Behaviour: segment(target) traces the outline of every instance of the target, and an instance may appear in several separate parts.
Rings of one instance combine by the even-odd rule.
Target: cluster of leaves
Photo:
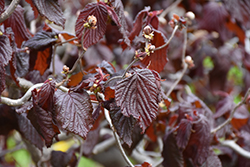
[[[13,107],[4,104],[0,104],[0,135],[8,136],[13,129],[17,130],[22,137],[41,150],[45,146],[50,148],[60,132],[72,133],[86,139],[84,155],[90,156],[95,145],[99,142],[99,132],[101,124],[104,120],[104,111],[108,110],[114,127],[120,138],[124,143],[124,148],[130,153],[146,135],[148,139],[144,150],[155,151],[161,149],[157,143],[157,138],[163,138],[163,147],[162,154],[164,167],[200,166],[204,167],[217,166],[227,166],[229,162],[233,166],[245,167],[249,165],[250,161],[226,147],[220,146],[220,140],[236,140],[241,147],[250,151],[249,139],[250,129],[248,105],[243,105],[237,109],[231,122],[214,134],[210,132],[229,117],[231,111],[235,106],[235,92],[239,94],[238,98],[243,97],[250,84],[250,70],[249,65],[250,53],[245,49],[247,45],[245,31],[250,28],[249,19],[250,3],[246,0],[240,1],[212,2],[184,0],[179,7],[187,11],[192,11],[197,17],[182,24],[187,24],[187,29],[181,30],[190,33],[186,53],[193,58],[195,67],[189,70],[181,82],[170,95],[171,101],[164,94],[172,83],[171,74],[175,74],[181,69],[183,41],[182,31],[177,32],[170,44],[155,50],[167,42],[166,36],[170,36],[172,28],[161,19],[172,20],[160,16],[163,10],[156,8],[160,6],[167,8],[172,1],[138,1],[138,7],[132,6],[130,16],[125,14],[124,7],[129,8],[130,2],[118,0],[100,1],[90,3],[84,2],[78,9],[71,1],[65,6],[61,1],[53,0],[27,0],[22,4],[17,6],[12,14],[4,21],[0,25],[0,93],[10,98],[21,98],[25,92],[20,84],[20,78],[24,78],[34,84],[43,82],[42,87],[31,90],[31,98],[20,106]],[[53,151],[51,155],[50,163],[54,166],[74,166],[77,160],[75,154],[79,150],[73,149],[65,153]],[[73,27],[75,35],[68,32],[55,29],[55,25],[65,28],[65,19],[63,15],[63,9],[67,7],[74,11],[80,10]],[[58,59],[56,52],[57,46],[62,45],[65,41],[71,44],[71,51],[66,50]],[[68,91],[64,92],[58,88],[57,82],[64,80],[69,81],[63,85],[68,87]],[[31,6],[33,13],[28,16],[24,15],[24,6]],[[1,0],[0,5],[0,16],[9,6]],[[194,94],[185,91],[183,85],[190,85]],[[30,21],[36,21],[35,32],[31,32]],[[77,62],[81,62],[79,70],[74,68]],[[75,70],[70,72],[67,67],[63,68],[64,64]],[[152,46],[156,47],[149,52],[147,47]],[[146,161],[141,166],[151,166]],[[129,64],[127,68],[121,69],[125,64]],[[6,163],[0,156],[0,163]],[[133,24],[130,17],[135,17]],[[148,33],[145,27],[151,28]],[[235,36],[239,40],[234,42]],[[60,157],[61,161],[54,157]]]

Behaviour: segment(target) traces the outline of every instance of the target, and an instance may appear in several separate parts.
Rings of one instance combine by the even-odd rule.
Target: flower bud
[[[191,56],[186,56],[185,59],[186,64],[187,62],[188,68],[190,68],[194,67],[194,63]]]
[[[144,27],[143,32],[144,34],[149,35],[150,35],[150,34],[152,30],[150,26],[148,25]]]
[[[93,15],[89,15],[91,16],[88,16],[87,20],[88,24],[92,27],[95,27],[97,22],[97,20],[95,16]]]

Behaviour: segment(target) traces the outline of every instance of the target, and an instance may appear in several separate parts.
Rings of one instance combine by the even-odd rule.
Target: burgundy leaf
[[[57,90],[55,94],[56,100],[56,116],[57,120],[62,127],[64,129],[68,131],[79,135],[84,138],[86,138],[87,134],[93,125],[92,112],[93,110],[88,93],[85,91],[81,92],[83,93],[77,92],[73,92],[65,93],[61,91]]]
[[[17,47],[21,48],[22,42],[28,40],[30,37],[30,35],[27,29],[23,15],[24,11],[24,9],[19,5],[18,5],[15,10],[10,16],[10,17],[3,22],[5,27],[11,27],[15,35],[15,41],[17,45]]]
[[[204,29],[210,32],[215,31],[216,31],[220,34],[220,38],[224,41],[228,39],[229,36],[228,35],[229,32],[225,26],[226,20],[228,16],[228,13],[225,8],[223,4],[220,4],[216,2],[209,2],[204,6],[203,13],[203,17],[200,21],[199,24],[201,29]]]
[[[210,152],[208,157],[204,163],[203,163],[201,167],[222,167],[221,161],[220,160],[217,155],[216,155],[212,149],[210,149]]]
[[[16,114],[14,108],[11,107],[4,104],[0,104],[0,135],[8,135],[9,132],[13,130],[18,128],[17,119]]]
[[[29,67],[29,71],[36,70],[38,70],[40,73],[40,75],[44,75],[44,74],[46,71],[50,66],[52,54],[52,48],[51,46],[47,48],[46,49],[41,51],[33,50],[30,51]]]
[[[110,16],[117,26],[121,26],[119,22],[119,19],[116,13],[113,8],[107,5],[106,5],[108,13],[109,17]]]
[[[156,117],[158,109],[158,96],[159,92],[154,75],[149,69],[136,69],[131,75],[131,76],[124,79],[118,82],[115,91],[115,97],[117,104],[117,105],[121,107],[121,113],[125,116],[129,117],[131,115],[139,121],[140,121],[140,126],[144,132],[145,130],[151,123]]]
[[[41,137],[37,131],[36,130],[31,123],[29,119],[26,118],[27,114],[20,114],[22,115],[17,115],[19,128],[18,129],[18,130],[22,136],[24,138],[30,142],[31,144],[35,145],[38,149],[42,150],[42,149],[44,145],[44,143]]]
[[[105,34],[107,21],[108,13],[106,6],[101,3],[90,3],[85,6],[85,7],[80,13],[77,19],[75,27],[76,36],[81,40],[83,33],[84,29],[85,29],[83,40],[83,45],[86,49],[87,48],[92,45],[97,43],[104,35]],[[88,16],[92,16],[91,15],[95,16],[97,20],[96,27],[95,29],[89,28],[84,28],[84,23],[87,21]]]
[[[45,141],[46,146],[49,147],[51,146],[54,136],[60,133],[58,128],[54,125],[52,115],[53,114],[49,113],[42,108],[38,105],[34,105],[34,107],[29,111],[27,116],[30,121],[37,131],[43,138]]]
[[[110,101],[107,101],[105,107],[110,111],[110,115],[112,122],[116,129],[118,134],[125,143],[130,147],[133,141],[132,140],[132,133],[135,126],[136,120],[132,116],[128,117],[123,115],[121,112],[121,111],[120,107],[117,106],[115,100],[114,102],[114,99]]]
[[[190,120],[186,119],[182,119],[180,123],[177,131],[176,142],[177,146],[182,150],[184,150],[186,147],[189,141],[191,133],[192,127],[192,122]]]
[[[60,7],[58,3],[58,0],[32,0],[34,5],[35,5],[37,9],[41,16],[45,16],[47,19],[64,28],[65,20],[64,16],[63,18],[63,13],[61,8]]]
[[[154,53],[151,53],[150,56],[146,56],[141,62],[146,66],[149,66],[149,69],[156,70],[154,71],[161,72],[164,68],[164,67],[168,61],[167,56],[167,48],[168,46],[164,47],[164,48],[154,51]],[[160,31],[154,30],[154,37],[152,41],[151,42],[153,46],[154,44],[156,48],[160,46],[161,46],[166,43],[166,39],[164,35]]]
[[[126,45],[130,47],[130,42],[128,38],[128,34],[127,30],[128,28],[125,15],[124,14],[124,7],[121,0],[114,0],[116,1],[112,1],[111,3],[114,8],[115,11],[118,16],[118,19],[121,26],[120,26],[119,30],[120,32],[123,36],[123,41],[124,41]]]
[[[12,79],[13,79],[18,86],[19,86],[19,82],[17,78],[18,76],[16,74],[16,58],[17,46],[15,42],[15,36],[13,32],[11,27],[8,27],[5,31],[5,32],[9,37],[11,46],[13,50],[12,57],[9,63],[10,65],[10,71]]]
[[[9,62],[10,61],[12,56],[11,57],[12,53],[12,47],[11,47],[9,38],[5,35],[0,35],[0,66],[6,66]]]
[[[74,150],[71,150],[66,152],[56,151],[52,151],[51,154],[50,160],[52,167],[60,167],[58,166],[63,167],[72,166],[76,166],[77,158],[74,152]]]
[[[0,15],[4,12],[5,2],[6,1],[0,1]]]
[[[110,74],[111,75],[115,73],[116,72],[115,68],[111,63],[104,60],[99,64],[98,63],[97,67],[100,67],[104,73]]]
[[[55,81],[52,81],[49,80],[45,81],[41,88],[40,88],[38,96],[38,105],[42,107],[42,108],[48,112],[52,112],[54,105],[54,99],[53,97],[55,92],[55,88],[56,84]]]
[[[28,47],[31,50],[43,50],[49,46],[53,46],[51,45],[53,44],[58,40],[57,35],[55,32],[50,32],[43,31],[36,33],[34,37],[33,37],[27,41],[25,42],[24,46]]]
[[[5,77],[6,73],[5,75],[5,70],[4,66],[0,65],[0,93],[2,93],[4,91],[5,87]]]
[[[236,129],[239,130],[242,126],[246,125],[249,119],[250,115],[248,110],[245,105],[243,105],[239,107],[234,114],[233,119],[231,121],[232,126]]]
[[[216,108],[216,113],[212,116],[215,118],[221,117],[223,115],[227,113],[231,113],[229,112],[234,108],[235,104],[233,100],[233,97],[229,95],[229,96],[226,97],[222,100],[217,103]]]
[[[20,107],[21,108],[16,109],[16,111],[19,115],[20,114],[24,113],[32,109],[33,107],[33,102],[29,101],[25,103]]]
[[[232,18],[237,20],[238,21],[246,27],[249,28],[250,26],[249,20],[250,10],[250,2],[247,0],[229,0],[222,3],[226,6],[225,7]]]
[[[164,167],[183,167],[184,165],[184,159],[182,153],[179,149],[176,143],[176,139],[173,132],[171,132],[165,136],[163,140],[164,145],[162,155],[163,159],[164,159],[162,164],[163,164]]]
[[[190,158],[192,159],[194,164],[198,166],[203,164],[205,162],[209,155],[209,147],[211,139],[210,128],[210,126],[208,120],[204,116],[200,114],[197,119],[194,118],[192,130],[193,131],[191,135],[187,146],[183,153],[184,157],[186,158]]]
[[[150,9],[150,7],[145,7],[145,9],[144,9],[138,13],[133,24],[133,28],[131,32],[130,31],[130,35],[129,38],[131,42],[135,37],[136,36],[138,36],[142,28],[143,22],[144,17],[145,17]]]
[[[27,73],[29,69],[29,54],[28,54],[25,52],[18,52],[18,50],[15,54],[16,60],[16,75],[19,77],[24,77]]]

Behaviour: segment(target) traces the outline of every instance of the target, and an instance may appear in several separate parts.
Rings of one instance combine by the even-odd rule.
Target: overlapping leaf
[[[6,1],[0,1],[0,15],[4,12],[5,2]]]
[[[6,66],[8,64],[11,59],[12,51],[12,47],[11,47],[9,38],[5,35],[0,35],[0,66]]]
[[[108,101],[105,103],[105,107],[110,111],[110,114],[112,122],[116,129],[118,134],[125,143],[130,147],[133,141],[132,140],[132,133],[135,126],[136,120],[132,116],[128,117],[123,115],[121,112],[120,106],[119,108],[113,98],[112,100]]]
[[[154,75],[149,69],[138,69],[133,72],[131,76],[122,80],[118,82],[115,91],[115,99],[117,103],[117,105],[121,107],[121,113],[126,116],[128,117],[131,115],[135,118],[140,121],[140,126],[144,132],[145,130],[151,123],[156,117],[158,109],[158,96],[159,92]]]
[[[213,150],[211,149],[209,153],[209,155],[205,162],[206,163],[203,163],[201,167],[222,167],[221,161],[220,161],[219,157],[215,154]]]
[[[187,146],[183,153],[184,157],[186,158],[190,158],[192,159],[194,164],[198,166],[203,164],[205,162],[209,155],[209,149],[211,137],[210,130],[211,130],[210,127],[208,120],[203,115],[199,115],[199,118],[193,120],[197,120],[193,122],[192,130],[194,131],[191,135]]]
[[[38,149],[42,150],[42,149],[44,145],[44,143],[42,139],[39,134],[31,123],[29,119],[27,119],[26,114],[20,114],[22,115],[17,115],[19,128],[18,129],[18,130],[22,136],[23,137],[27,140],[32,144],[36,146]]]
[[[47,80],[42,86],[39,92],[35,88],[32,92],[33,102],[33,108],[28,112],[28,116],[27,116],[30,120],[32,124],[36,129],[40,135],[44,138],[46,146],[48,147],[52,145],[52,140],[55,135],[60,133],[58,128],[54,125],[53,120],[52,112],[54,103],[53,102],[53,97],[55,89],[55,82]]]
[[[36,33],[34,37],[33,37],[27,41],[26,41],[24,46],[25,46],[32,50],[40,50],[38,51],[42,50],[55,43],[58,39],[56,36],[57,36],[57,33],[53,32],[39,31],[41,32]]]
[[[63,16],[63,13],[61,8],[59,4],[58,5],[58,0],[32,0],[33,3],[40,14],[41,16],[45,16],[46,18],[52,22],[53,22],[58,25],[63,27],[64,29],[65,19]],[[36,16],[36,9],[35,11],[34,10]],[[31,2],[29,1],[28,1],[29,3]]]
[[[22,42],[28,40],[30,37],[30,35],[25,24],[24,17],[23,18],[24,10],[21,6],[18,5],[15,10],[10,16],[10,17],[3,22],[5,27],[11,27],[15,35],[15,41],[18,47],[20,48],[22,44]]]
[[[192,126],[192,122],[190,120],[186,119],[182,119],[179,125],[177,132],[176,141],[178,143],[176,143],[179,148],[183,150],[185,149],[189,141],[190,136],[191,134]]]
[[[57,120],[62,127],[64,129],[68,131],[79,135],[84,138],[86,138],[87,134],[93,125],[92,113],[93,109],[91,104],[89,95],[86,91],[80,92],[74,92],[72,91],[68,93],[65,93],[59,90],[57,90],[55,94],[56,102],[56,116]]]
[[[164,67],[168,61],[167,56],[167,48],[169,46],[164,47],[164,48],[154,51],[154,53],[151,53],[150,56],[146,56],[141,62],[146,66],[150,65],[149,66],[149,69],[156,70],[154,71],[161,72],[164,68]],[[154,37],[152,41],[151,42],[156,48],[160,46],[161,46],[166,43],[166,39],[164,35],[160,31],[156,30],[154,30]]]
[[[163,163],[162,163],[164,167],[183,167],[184,165],[184,159],[182,153],[179,149],[176,143],[176,139],[173,132],[171,132],[165,136],[163,141],[164,143],[163,151],[162,154],[163,159],[164,157]]]
[[[0,65],[0,93],[2,93],[4,91],[5,87],[5,68],[4,67]]]
[[[83,33],[84,29],[85,29],[83,40],[83,46],[86,48],[98,42],[104,35],[105,34],[107,21],[108,13],[106,6],[101,3],[90,3],[85,6],[85,7],[80,13],[77,19],[75,27],[76,36],[81,40]],[[92,16],[91,15],[95,16],[97,20],[96,27],[95,29],[89,28],[84,28],[84,24],[87,20],[88,16]]]
[[[63,167],[69,166],[71,167],[76,166],[77,160],[77,158],[74,152],[74,150],[70,150],[66,152],[56,151],[52,151],[51,155],[50,160],[52,167],[60,167],[58,166]]]
[[[124,7],[121,0],[114,0],[116,1],[112,1],[111,3],[114,8],[115,11],[118,16],[118,19],[121,26],[120,26],[119,30],[122,35],[123,35],[123,39],[126,45],[130,46],[130,42],[128,38],[128,34],[127,30],[128,28],[125,15],[124,14]]]

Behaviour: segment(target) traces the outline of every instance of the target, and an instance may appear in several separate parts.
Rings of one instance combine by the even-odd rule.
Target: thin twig
[[[109,124],[111,128],[112,129],[117,143],[120,151],[121,151],[123,157],[128,164],[129,166],[134,167],[134,166],[130,161],[127,156],[122,147],[118,134],[117,134],[115,129],[113,125],[110,117],[109,112],[107,109],[104,109],[104,111],[105,117]]]
[[[185,63],[185,58],[187,43],[187,30],[185,30],[184,33],[184,41],[183,45],[182,58],[182,62],[183,66],[184,66],[180,76],[178,78],[170,88],[167,93],[166,96],[168,97],[176,86],[180,81],[183,77],[188,68],[188,66],[186,62]],[[179,27],[177,26],[176,26],[177,28]]]
[[[78,63],[79,63],[83,56],[86,51],[87,50],[83,50],[81,54],[78,58],[74,64],[72,68],[68,73],[69,74],[73,73],[73,72],[76,68]]]
[[[178,0],[176,1],[169,6],[161,13],[159,17],[160,17],[164,18],[167,14],[179,5],[182,0]]]
[[[250,159],[250,152],[247,151],[242,148],[237,144],[236,145],[235,141],[231,140],[224,140],[226,141],[221,141],[220,143],[221,145],[229,147],[235,151],[242,156],[248,159]]]
[[[224,122],[212,130],[211,133],[215,133],[221,129],[231,121],[234,115],[234,114],[239,107],[246,103],[246,99],[247,101],[249,94],[250,96],[250,88],[249,88],[246,93],[242,101],[237,104],[232,110],[230,115],[228,119]]]
[[[175,34],[179,27],[180,26],[176,25],[170,37],[166,43],[161,46],[158,47],[153,50],[155,51],[161,49],[167,46],[173,38]]]
[[[32,90],[35,89],[37,89],[41,87],[44,83],[40,83],[36,84],[30,87],[26,93],[21,98],[17,99],[11,99],[7,97],[1,97],[1,99],[0,103],[5,104],[9,106],[18,106],[22,105],[29,100],[32,94]],[[68,88],[67,88],[63,86],[59,86],[59,89],[65,92],[68,92]],[[20,85],[21,86],[23,86],[22,82]]]
[[[0,23],[1,23],[7,19],[8,17],[9,19],[9,16],[13,13],[15,9],[18,5],[20,1],[21,0],[12,0],[12,1],[8,8],[1,14],[0,19]]]

